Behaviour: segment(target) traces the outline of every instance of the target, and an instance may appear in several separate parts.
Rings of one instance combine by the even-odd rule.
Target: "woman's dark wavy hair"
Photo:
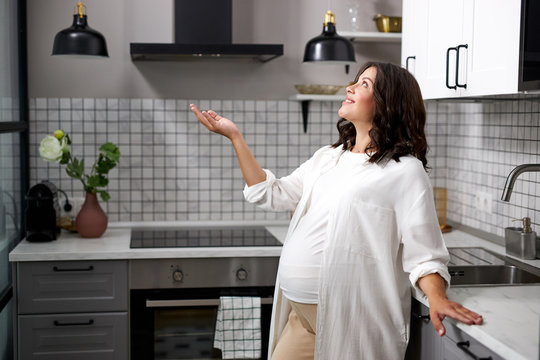
[[[374,87],[373,96],[375,104],[375,112],[371,129],[369,133],[371,141],[365,149],[366,153],[372,152],[368,161],[372,163],[379,163],[388,157],[399,162],[400,157],[411,154],[421,161],[425,170],[428,170],[426,155],[428,148],[424,130],[426,115],[425,109],[420,89],[416,80],[407,70],[394,64],[375,62],[366,62],[360,69],[355,79],[355,84],[363,72],[370,67],[375,67],[377,71]],[[337,124],[339,135],[339,140],[331,146],[335,147],[342,145],[345,150],[351,149],[355,146],[356,132],[354,125],[342,117]]]

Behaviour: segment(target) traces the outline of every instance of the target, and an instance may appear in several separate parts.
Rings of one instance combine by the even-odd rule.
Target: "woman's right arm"
[[[194,104],[190,104],[190,108],[200,122],[211,131],[222,135],[226,137],[231,141],[238,159],[242,173],[247,185],[250,186],[266,181],[266,174],[251,152],[242,134],[234,123],[230,120],[221,116],[212,110],[206,111],[200,111]]]

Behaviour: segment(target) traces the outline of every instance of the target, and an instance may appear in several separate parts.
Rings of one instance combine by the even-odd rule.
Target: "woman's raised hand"
[[[266,180],[266,173],[258,163],[250,150],[237,126],[230,120],[221,116],[212,110],[201,112],[194,104],[190,104],[190,108],[200,122],[211,131],[223,135],[230,139],[235,150],[240,166],[242,172],[248,186],[251,186]]]
[[[190,110],[194,113],[197,118],[205,127],[211,131],[222,135],[232,140],[236,136],[241,134],[236,124],[230,120],[221,116],[212,110],[204,111],[200,111],[194,104],[190,104]]]

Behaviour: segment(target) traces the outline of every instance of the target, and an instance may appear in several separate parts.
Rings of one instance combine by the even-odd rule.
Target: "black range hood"
[[[175,16],[175,43],[130,43],[130,50],[132,61],[150,60],[169,61],[191,61],[225,59],[240,59],[254,61],[266,62],[279,56],[283,55],[283,44],[232,44],[232,0],[175,0],[174,12]]]
[[[264,62],[271,60],[279,56],[283,55],[283,45],[273,44],[182,44],[172,43],[168,44],[160,43],[131,43],[130,46],[132,60],[188,61],[195,61],[209,59],[223,59],[221,58],[253,60]]]

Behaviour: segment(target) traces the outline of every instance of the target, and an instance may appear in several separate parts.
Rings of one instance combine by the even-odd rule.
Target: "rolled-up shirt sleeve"
[[[425,189],[413,204],[401,225],[402,240],[403,248],[403,270],[409,273],[409,280],[416,290],[423,294],[422,290],[417,286],[417,282],[422,277],[434,273],[438,273],[446,282],[448,287],[450,284],[450,277],[447,266],[449,259],[449,255],[442,236],[435,209],[431,187]]]
[[[265,181],[249,186],[246,184],[243,191],[244,197],[248,202],[257,204],[264,203],[266,196],[267,187],[276,179],[275,175],[271,171],[267,169],[263,169],[266,174],[266,178]]]
[[[284,177],[278,178],[268,169],[263,169],[266,174],[266,180],[260,183],[249,186],[245,186],[243,191],[245,199],[249,202],[255,204],[261,208],[266,210],[277,211],[291,211],[295,210],[303,192],[306,176],[311,170],[314,163],[314,159],[319,154],[330,147],[324,147],[318,151],[309,159],[303,163],[290,174]]]
[[[260,183],[248,187],[246,183],[243,191],[246,201],[253,203],[265,210],[276,211],[291,211],[295,209],[302,194],[302,184],[299,178],[298,169],[290,175],[286,177],[278,179],[269,169],[263,169],[266,174],[266,180]]]

